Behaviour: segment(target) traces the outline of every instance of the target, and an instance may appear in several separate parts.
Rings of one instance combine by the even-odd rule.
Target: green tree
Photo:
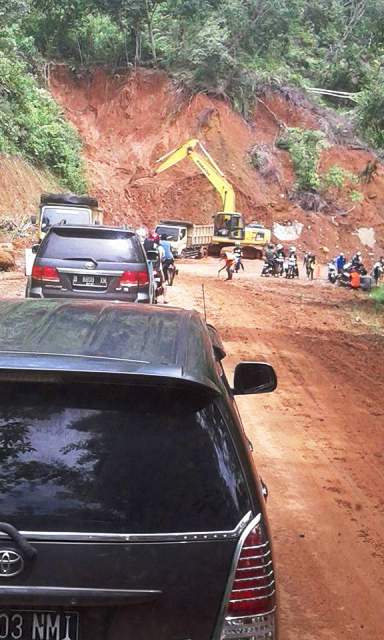
[[[325,136],[323,132],[318,130],[293,128],[288,128],[282,137],[277,143],[278,147],[288,150],[291,156],[296,176],[296,185],[298,190],[302,190],[317,191],[321,185],[321,179],[318,170],[321,150],[326,148],[327,144]]]
[[[360,129],[366,139],[374,146],[378,148],[384,149],[384,72],[380,71],[372,76],[366,88],[361,93],[359,97],[359,103],[357,109],[357,115]]]

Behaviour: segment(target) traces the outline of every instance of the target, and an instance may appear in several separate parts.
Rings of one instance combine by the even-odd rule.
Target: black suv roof
[[[82,301],[38,300],[27,299],[22,301],[4,300],[0,302],[0,371],[38,371],[66,375],[76,373],[98,374],[103,373],[132,378],[139,382],[157,381],[169,384],[198,386],[213,394],[220,393],[221,381],[217,370],[214,351],[220,359],[225,355],[220,340],[214,329],[207,326],[197,312],[180,309],[123,303],[81,300]]]
[[[113,231],[117,233],[124,233],[130,235],[130,236],[135,235],[135,231],[131,228],[116,227],[112,226],[102,225],[75,225],[61,224],[57,224],[50,227],[49,232],[57,230],[73,230],[86,231],[88,235],[88,233],[96,233],[96,234],[100,231]]]

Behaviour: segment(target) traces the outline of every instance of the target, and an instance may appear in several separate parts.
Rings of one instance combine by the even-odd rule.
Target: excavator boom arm
[[[196,139],[192,139],[159,159],[156,163],[158,165],[155,170],[155,174],[159,174],[177,163],[187,157],[193,161],[200,170],[207,178],[219,193],[222,200],[223,212],[232,212],[236,211],[235,204],[235,193],[233,188],[216,163],[202,144]]]

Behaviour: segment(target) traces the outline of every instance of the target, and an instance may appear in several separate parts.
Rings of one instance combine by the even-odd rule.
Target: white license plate
[[[88,286],[90,287],[95,286],[99,287],[102,286],[107,286],[108,283],[107,276],[82,275],[73,275],[73,286]]]
[[[78,614],[73,612],[41,611],[19,610],[3,610],[0,610],[0,640],[78,640]]]

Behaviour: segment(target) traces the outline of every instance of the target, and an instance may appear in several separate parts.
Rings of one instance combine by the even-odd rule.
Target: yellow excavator
[[[241,213],[236,212],[235,195],[233,187],[204,146],[198,139],[191,139],[176,149],[159,158],[156,162],[155,174],[159,174],[186,158],[194,162],[219,193],[222,201],[222,210],[213,216],[214,229],[210,247],[214,253],[219,253],[222,248],[239,241],[248,257],[262,257],[262,247],[271,241],[271,231],[256,223],[245,226],[243,217]]]

